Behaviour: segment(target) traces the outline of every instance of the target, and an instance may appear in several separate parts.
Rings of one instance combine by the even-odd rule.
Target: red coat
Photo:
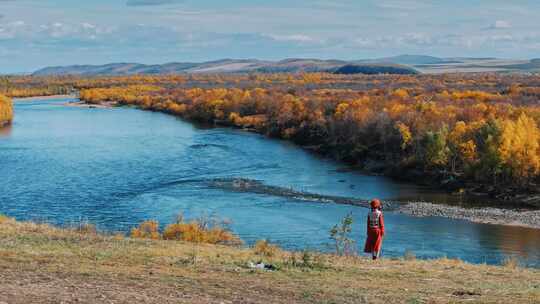
[[[382,212],[378,210],[376,210],[369,213],[367,219],[367,237],[365,245],[364,252],[368,253],[379,252],[381,248],[382,242],[383,237],[385,232],[384,229],[384,218]]]

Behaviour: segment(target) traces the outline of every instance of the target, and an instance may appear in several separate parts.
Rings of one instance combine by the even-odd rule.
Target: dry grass
[[[177,222],[166,226],[162,234],[159,230],[159,223],[153,220],[149,220],[141,223],[138,227],[131,229],[131,238],[159,240],[159,239],[181,241],[196,243],[216,244],[225,245],[241,245],[242,243],[239,237],[235,235],[223,227],[218,223],[211,222],[210,220],[202,219],[192,221],[188,223],[184,221],[182,216],[180,216]]]
[[[337,303],[540,303],[540,271],[531,269],[468,264],[457,260],[443,259],[431,261],[415,260],[382,260],[377,262],[357,257],[341,257],[311,253],[292,253],[278,250],[271,259],[279,270],[270,272],[253,270],[246,266],[249,262],[267,258],[256,254],[254,250],[207,244],[195,244],[176,241],[125,238],[120,236],[106,236],[75,229],[65,230],[41,224],[17,222],[0,216],[0,302],[15,303],[58,303],[62,302],[109,303]]]
[[[506,258],[505,258],[502,264],[505,267],[512,269],[516,269],[521,267],[521,265],[519,259],[515,256],[510,256]]]
[[[268,240],[260,240],[255,243],[255,244],[253,248],[253,252],[257,255],[259,255],[265,257],[273,257],[281,253],[281,252],[280,248],[276,245],[271,244]]]

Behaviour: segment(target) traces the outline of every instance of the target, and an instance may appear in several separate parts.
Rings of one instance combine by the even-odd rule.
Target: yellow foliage
[[[3,124],[10,123],[13,118],[13,105],[11,99],[5,96],[0,94],[0,128]]]
[[[401,147],[402,149],[406,149],[408,145],[412,142],[412,134],[409,127],[403,123],[402,122],[398,122],[396,125],[397,128],[400,134],[402,142]]]
[[[511,170],[512,177],[522,181],[537,175],[540,171],[540,131],[535,121],[525,114],[521,114],[516,121],[508,120],[504,121],[499,152],[504,163],[508,165]]]
[[[255,254],[267,257],[273,257],[277,255],[280,251],[280,250],[279,246],[271,244],[269,241],[265,240],[260,240],[255,243],[255,244],[253,248],[253,251]]]
[[[401,99],[404,99],[409,98],[409,94],[407,90],[405,89],[398,89],[393,92],[393,95]]]
[[[9,96],[80,90],[81,99],[89,103],[112,101],[145,109],[166,112],[200,122],[232,124],[242,128],[249,128],[261,133],[292,140],[350,161],[363,161],[357,157],[404,160],[422,170],[433,170],[433,163],[440,169],[450,170],[460,178],[469,178],[492,183],[520,182],[531,177],[540,178],[535,151],[535,128],[512,135],[516,129],[522,129],[517,120],[523,113],[529,118],[526,123],[531,126],[540,122],[540,107],[536,101],[540,99],[539,77],[535,75],[498,75],[456,74],[412,76],[408,75],[336,75],[324,73],[272,74],[253,74],[226,75],[164,75],[81,78],[75,77],[56,77],[40,78],[20,76],[10,78],[5,90]],[[504,145],[500,143],[499,125],[495,128],[487,123],[496,120],[507,121]],[[521,145],[522,138],[530,142]],[[520,154],[513,160],[514,153]]]
[[[159,224],[158,222],[153,220],[149,220],[142,223],[136,228],[131,229],[131,237],[133,238],[154,239],[158,239],[162,238],[159,232]]]
[[[335,114],[338,119],[340,118],[342,119],[349,108],[349,104],[344,102],[343,103],[339,103],[337,107],[336,106]]]
[[[240,244],[240,239],[230,232],[220,227],[205,228],[199,223],[194,221],[189,223],[180,222],[178,223],[168,225],[163,232],[163,238],[167,240],[175,240],[198,243],[221,244]]]
[[[499,94],[492,94],[487,92],[475,90],[467,90],[465,91],[457,91],[452,93],[452,97],[456,99],[473,99],[477,101],[482,101],[482,102],[490,100],[495,100],[501,97],[500,96]]]
[[[463,159],[468,162],[473,162],[476,158],[477,148],[475,142],[472,140],[468,140],[468,141],[459,145],[459,151]]]

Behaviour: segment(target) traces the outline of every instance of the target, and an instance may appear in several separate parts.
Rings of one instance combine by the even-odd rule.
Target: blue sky
[[[45,66],[75,64],[97,64],[115,62],[163,63],[174,61],[202,61],[226,58],[282,59],[292,57],[308,57],[346,59],[360,59],[382,57],[401,54],[422,54],[440,56],[492,56],[506,58],[525,58],[540,57],[540,1],[458,0],[451,1],[403,0],[309,0],[227,0],[83,0],[0,0],[0,73],[32,71]]]

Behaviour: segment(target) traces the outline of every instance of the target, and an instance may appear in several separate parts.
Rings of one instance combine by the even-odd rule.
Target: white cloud
[[[507,21],[501,20],[497,20],[495,23],[495,28],[511,28],[511,26],[509,22]]]
[[[375,50],[397,50],[402,53],[407,52],[415,52],[422,53],[431,52],[435,50],[441,50],[445,52],[452,51],[451,56],[463,55],[463,50],[481,53],[487,49],[497,51],[512,48],[533,49],[540,44],[540,32],[514,33],[499,33],[487,34],[483,32],[476,33],[449,34],[413,33],[407,33],[400,35],[391,35],[350,37],[341,41],[340,45],[347,49],[353,49],[357,48]],[[453,52],[457,49],[462,50],[459,52]]]
[[[494,23],[486,28],[484,29],[492,30],[505,29],[509,29],[512,27],[510,22],[505,20],[496,20]]]
[[[24,21],[15,21],[13,22],[6,23],[4,24],[0,24],[0,39],[12,39],[17,37],[18,36],[23,34],[28,31],[28,29]]]
[[[127,6],[154,6],[172,4],[183,2],[182,0],[128,0],[126,3]]]
[[[262,35],[268,37],[276,41],[293,42],[298,42],[302,43],[311,42],[316,42],[317,40],[307,35],[301,34],[281,35],[267,34],[269,35]]]
[[[81,26],[85,29],[95,29],[96,27],[95,25],[88,23],[82,23]]]
[[[394,0],[390,1],[386,0],[379,0],[375,2],[375,5],[383,9],[402,10],[416,10],[426,8],[430,6],[430,5],[425,2],[421,1],[413,0]]]

